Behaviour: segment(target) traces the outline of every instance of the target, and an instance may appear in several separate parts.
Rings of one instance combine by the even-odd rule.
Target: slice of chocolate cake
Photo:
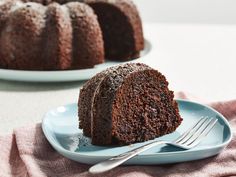
[[[100,73],[87,82],[81,90],[79,100],[79,114],[80,126],[86,136],[91,136],[92,140],[92,144],[99,145],[110,145],[117,144],[122,145],[145,141],[173,132],[180,124],[182,120],[179,114],[177,103],[173,100],[174,96],[173,92],[168,89],[168,83],[162,74],[146,65],[133,63],[112,67]]]

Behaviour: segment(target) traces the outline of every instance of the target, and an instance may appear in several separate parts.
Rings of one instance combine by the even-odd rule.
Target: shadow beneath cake
[[[91,139],[88,137],[86,137],[82,134],[84,133],[67,133],[69,132],[65,133],[67,134],[55,133],[55,139],[60,146],[67,150],[72,152],[87,153],[94,153],[98,152],[102,150],[109,149],[114,149],[119,148],[124,149],[121,151],[127,151],[127,147],[130,150],[139,146],[139,144],[145,144],[149,142],[150,141],[139,143],[137,143],[134,147],[134,143],[133,145],[123,146],[98,146],[91,144]],[[183,149],[177,147],[165,145],[161,145],[161,146],[154,147],[150,150],[147,151],[149,152],[143,152],[146,153],[159,153],[174,152],[183,151]]]
[[[67,134],[60,134],[56,133],[55,136],[56,140],[61,146],[62,147],[67,150],[73,152],[89,152],[106,149],[110,147],[102,146],[96,146],[91,144],[91,139],[87,137],[84,136],[83,133]]]
[[[165,146],[160,148],[160,151],[156,152],[157,153],[173,152],[185,151],[187,151],[181,148],[176,147],[168,145]]]
[[[83,81],[65,82],[53,82],[49,83],[29,82],[11,81],[4,80],[0,80],[0,91],[15,92],[37,92],[55,90],[63,90],[77,88],[82,86],[86,81],[87,80]]]

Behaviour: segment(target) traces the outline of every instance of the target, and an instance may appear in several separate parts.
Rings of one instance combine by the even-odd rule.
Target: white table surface
[[[146,62],[153,67],[159,70],[166,76],[170,83],[170,88],[176,91],[186,91],[203,98],[214,101],[219,100],[226,100],[236,98],[236,34],[236,25],[178,24],[153,24],[145,24],[145,37],[154,39],[153,49],[155,52],[150,53]],[[50,109],[58,106],[78,101],[79,89],[84,82],[56,83],[30,83],[16,82],[0,80],[0,135],[10,133],[14,128],[27,125],[41,121],[45,112]]]

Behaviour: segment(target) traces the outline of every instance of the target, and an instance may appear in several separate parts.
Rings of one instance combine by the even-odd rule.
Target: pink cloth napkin
[[[88,165],[78,163],[67,159],[57,153],[50,145],[47,141],[42,132],[40,124],[32,126],[16,129],[12,135],[0,137],[0,177],[22,177],[26,176],[41,177],[62,177],[85,176],[92,176],[87,171],[89,167]],[[212,103],[210,105],[223,114],[229,120],[234,133],[233,139],[226,149],[218,155],[210,158],[191,162],[167,165],[141,166],[121,166],[111,171],[97,176],[120,177],[137,177],[141,176],[146,177],[152,176],[173,177],[185,177],[192,176],[190,177],[221,176],[236,176],[236,139],[235,135],[236,131],[236,100],[234,101]],[[191,99],[193,98],[183,93],[179,93],[177,97],[180,98]]]

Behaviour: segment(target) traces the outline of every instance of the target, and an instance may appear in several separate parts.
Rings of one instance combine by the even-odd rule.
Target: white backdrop
[[[236,24],[236,0],[134,0],[138,7],[140,11],[145,22],[152,22],[173,23],[202,23],[225,24]]]

